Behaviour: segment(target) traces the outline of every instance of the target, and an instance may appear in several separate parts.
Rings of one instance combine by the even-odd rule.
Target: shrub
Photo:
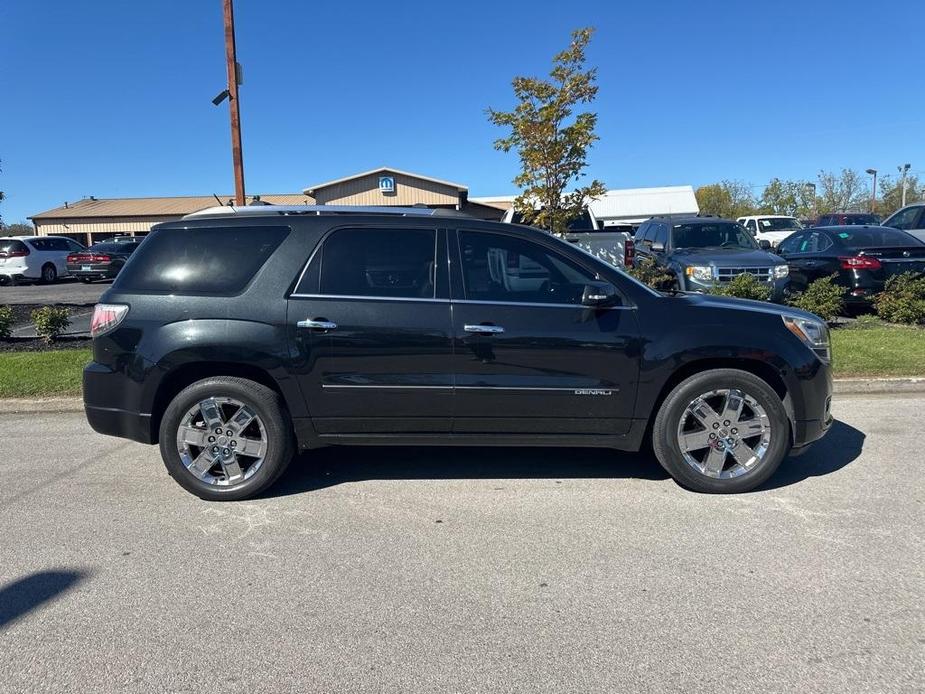
[[[758,280],[754,275],[747,273],[738,275],[728,282],[721,285],[715,284],[709,293],[717,295],[762,301],[769,301],[772,294],[772,287],[767,284]]]
[[[31,316],[38,335],[43,338],[45,342],[51,342],[58,338],[70,324],[69,312],[66,307],[47,306],[42,308],[32,311]]]
[[[875,300],[875,307],[878,315],[887,322],[913,324],[925,322],[925,276],[910,271],[890,278],[887,282],[883,292],[879,294]]]
[[[637,258],[633,267],[625,269],[630,275],[641,282],[658,291],[666,291],[676,286],[676,277],[672,272],[663,267],[658,265],[653,258]]]
[[[805,291],[792,296],[788,301],[789,305],[815,314],[826,321],[832,321],[843,311],[845,303],[844,298],[845,289],[835,283],[835,275],[816,279],[808,285]]]
[[[8,306],[0,306],[0,339],[5,339],[11,336],[13,317],[12,309]]]

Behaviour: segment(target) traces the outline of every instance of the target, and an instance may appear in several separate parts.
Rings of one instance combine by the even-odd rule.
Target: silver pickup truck
[[[569,232],[565,235],[565,239],[575,244],[589,253],[617,267],[632,266],[634,256],[633,237],[627,232],[623,231],[609,230],[596,218],[591,210],[586,209],[582,214],[574,219],[569,225]],[[506,212],[501,221],[506,223],[523,224],[523,216],[510,208]]]

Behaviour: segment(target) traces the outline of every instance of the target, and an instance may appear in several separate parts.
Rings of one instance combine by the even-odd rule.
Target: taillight
[[[634,265],[635,252],[634,241],[632,238],[627,238],[624,247],[624,267],[633,267]]]
[[[69,263],[75,263],[79,261],[80,257],[80,256],[73,254],[71,254],[67,256],[66,262]]]
[[[89,258],[90,262],[97,263],[110,262],[111,258],[109,255],[103,254],[93,254]]]
[[[98,304],[94,307],[94,311],[91,320],[90,331],[91,337],[96,337],[110,331],[123,321],[128,312],[129,308],[127,305],[112,304]]]
[[[29,256],[30,252],[27,248],[26,250],[17,250],[2,252],[0,252],[0,257],[7,258],[24,257]]]
[[[849,257],[840,257],[841,267],[848,270],[877,270],[881,268],[881,262],[876,258],[861,255]]]

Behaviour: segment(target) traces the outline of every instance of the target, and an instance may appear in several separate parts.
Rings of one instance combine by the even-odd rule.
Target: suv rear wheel
[[[764,381],[751,373],[732,369],[717,369],[703,372],[686,379],[673,389],[661,406],[653,425],[653,448],[660,463],[673,478],[684,486],[696,491],[714,493],[731,493],[748,491],[765,482],[776,470],[790,449],[790,425],[783,403],[775,391]]]
[[[193,383],[178,394],[167,407],[161,422],[159,436],[161,454],[169,474],[185,489],[205,500],[241,500],[255,495],[269,486],[282,474],[293,456],[293,432],[290,418],[279,395],[269,388],[253,381],[234,377],[213,377]]]

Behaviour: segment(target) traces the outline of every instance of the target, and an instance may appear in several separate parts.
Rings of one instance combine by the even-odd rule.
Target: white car
[[[85,249],[78,243],[65,237],[45,236],[14,236],[0,238],[0,282],[7,284],[14,284],[21,281],[40,281],[46,283],[54,282],[58,277],[67,275],[66,259],[68,254]]]
[[[747,216],[738,218],[737,222],[746,227],[758,241],[767,240],[773,247],[777,247],[779,243],[795,232],[804,228],[797,219],[791,216],[777,215],[760,215],[758,216]]]
[[[882,226],[900,229],[908,233],[925,242],[925,204],[921,203],[914,203],[902,208],[882,222]]]

